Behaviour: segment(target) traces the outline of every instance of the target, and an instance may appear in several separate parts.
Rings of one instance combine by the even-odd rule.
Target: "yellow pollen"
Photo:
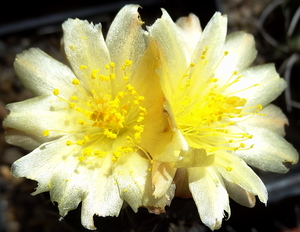
[[[261,104],[257,105],[258,110],[261,110],[263,108]]]
[[[132,65],[132,61],[128,60],[126,60],[125,63],[126,66],[128,66]]]
[[[80,65],[79,69],[82,70],[87,68],[87,66],[85,65]]]
[[[81,84],[80,83],[80,81],[79,80],[75,78],[75,79],[72,80],[72,84],[77,85]]]
[[[79,98],[76,96],[72,96],[71,99],[73,101],[75,101]]]
[[[113,73],[112,72],[109,76],[109,77],[111,80],[115,79],[115,74]]]
[[[117,134],[112,132],[113,131],[109,131],[108,129],[105,129],[103,133],[105,135],[109,138],[113,139],[117,138]]]
[[[54,89],[53,92],[54,95],[57,96],[58,96],[60,92],[59,89]]]
[[[73,145],[74,144],[70,141],[66,141],[66,145],[69,146]]]
[[[98,75],[98,72],[101,70],[97,69],[93,69],[95,70],[92,70],[91,77],[91,79],[96,79]]]
[[[227,166],[226,169],[228,171],[232,171],[233,168],[229,166]]]
[[[49,136],[50,134],[49,130],[44,130],[43,135],[44,136]]]
[[[115,67],[115,63],[114,62],[110,62],[110,67],[113,68]]]
[[[74,108],[75,107],[75,103],[69,103],[69,108]]]
[[[80,119],[78,120],[78,124],[83,125],[85,124],[84,120]]]

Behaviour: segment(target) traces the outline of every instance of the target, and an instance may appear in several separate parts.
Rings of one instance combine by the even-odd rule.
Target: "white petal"
[[[127,60],[131,60],[133,63],[133,70],[137,64],[140,58],[141,58],[145,51],[149,42],[146,36],[145,32],[142,28],[143,23],[140,18],[138,11],[139,5],[127,5],[122,8],[116,16],[109,29],[106,39],[107,46],[109,50],[111,56],[111,60],[116,63],[121,65]]]
[[[193,14],[189,14],[188,17],[182,17],[177,20],[176,23],[182,33],[182,37],[184,38],[185,42],[185,46],[189,52],[191,57],[192,57],[193,54],[195,50],[197,44],[200,38],[202,30],[201,27],[200,22],[197,16]]]
[[[70,91],[72,91],[72,88],[68,88],[74,76],[73,72],[65,65],[54,59],[39,49],[32,48],[27,51],[25,51],[17,56],[14,65],[16,73],[21,80],[25,87],[30,90],[33,94],[38,95],[46,95],[53,94],[53,89],[58,89],[62,90],[62,96],[67,96]]]
[[[222,85],[230,78],[234,71],[239,72],[249,67],[254,60],[256,56],[257,52],[255,48],[255,44],[253,36],[244,32],[234,32],[236,33],[229,34],[226,38],[225,45],[223,51],[228,53],[222,60],[218,66],[215,72],[215,77],[219,79],[218,84]]]
[[[259,114],[250,116],[248,119],[235,123],[240,127],[244,128],[247,130],[248,127],[261,127],[271,131],[278,134],[279,135],[284,136],[285,134],[284,125],[288,125],[288,121],[286,117],[281,110],[281,109],[274,105],[268,105],[260,111]]]
[[[221,154],[216,154],[215,161],[218,166],[217,167],[218,170],[224,178],[228,181],[236,184],[251,193],[258,196],[261,202],[266,203],[267,199],[267,191],[265,186],[261,180],[245,162],[238,157],[229,153],[225,153]]]
[[[32,150],[36,148],[42,144],[49,141],[47,137],[35,136],[27,133],[23,131],[16,130],[12,128],[5,128],[5,139],[7,143],[21,147],[27,150]]]
[[[224,178],[224,183],[226,187],[226,189],[230,197],[231,198],[236,202],[241,205],[248,207],[254,207],[255,205],[256,200],[255,196],[238,185],[236,183],[230,182],[225,179]]]
[[[213,71],[214,71],[223,55],[223,49],[226,36],[227,28],[227,17],[222,15],[218,12],[216,12],[204,29],[199,40],[195,51],[193,56],[192,61],[195,65],[191,70],[191,74],[192,78],[195,83],[192,83],[193,88],[193,92],[197,92],[199,89],[200,82],[202,86],[210,78],[212,78]],[[204,51],[206,52],[204,61],[202,57]],[[176,65],[181,64],[180,62]]]
[[[190,59],[187,49],[185,46],[185,42],[181,32],[166,11],[162,9],[163,14],[161,18],[156,20],[152,26],[148,28],[150,36],[154,38],[158,45],[158,49],[160,50],[161,54],[162,63],[161,78],[162,87],[164,92],[167,96],[167,98],[170,97],[177,87],[181,78],[183,74],[185,74],[187,68],[189,67]]]
[[[79,162],[77,158],[82,148],[78,146],[66,146],[66,138],[61,139],[50,143],[44,144],[29,154],[16,161],[12,167],[12,174],[17,177],[26,177],[30,179],[38,181],[38,187],[34,194],[49,191],[52,201],[58,202],[58,206],[61,216],[65,216],[69,211],[76,208],[82,200],[82,222],[85,227],[91,229],[95,229],[93,222],[93,214],[104,216],[117,216],[121,208],[123,202],[120,198],[117,186],[110,172],[111,168],[111,159],[109,156],[98,161],[97,165],[86,166],[85,164]]]
[[[252,149],[238,150],[234,152],[234,153],[243,159],[246,163],[250,165],[266,171],[278,172],[283,173],[288,171],[288,168],[283,163],[289,163],[294,164],[298,162],[299,157],[297,152],[293,146],[289,143],[281,136],[267,129],[258,127],[249,127],[244,130],[254,137],[243,142],[247,147],[254,145]]]
[[[243,77],[239,81],[232,85],[226,90],[225,94],[229,94],[236,93],[235,95],[248,100],[245,106],[255,106],[259,104],[265,106],[278,97],[286,87],[286,83],[284,79],[280,78],[274,67],[274,64],[268,64],[252,67],[240,73]]]
[[[230,216],[230,211],[228,195],[223,183],[222,178],[218,173],[218,171],[212,168],[188,168],[189,178],[189,187],[199,212],[200,217],[203,223],[207,226],[212,230],[220,228],[225,210]]]
[[[175,187],[172,185],[168,186],[165,195],[159,198],[155,198],[153,195],[152,181],[151,176],[150,165],[150,161],[146,159],[135,153],[131,153],[120,159],[117,166],[114,170],[114,174],[117,184],[119,188],[121,198],[125,200],[136,213],[138,208],[143,206],[148,207],[156,207],[162,211],[163,211],[165,206],[170,204],[171,200],[174,195]],[[130,162],[127,161],[130,160]]]
[[[106,72],[105,67],[110,61],[110,56],[103,37],[101,29],[101,24],[95,25],[85,20],[73,19],[68,19],[62,26],[64,34],[64,49],[67,58],[77,78],[85,84],[91,84],[91,75],[94,70],[99,70],[98,74]]]
[[[81,221],[83,226],[89,229],[95,229],[93,222],[93,216],[96,215],[105,217],[106,216],[118,216],[123,204],[123,200],[120,197],[118,186],[115,179],[114,179],[113,175],[107,175],[98,173],[96,170],[91,170],[89,174],[88,172],[86,177],[90,180],[85,180],[86,184],[84,187],[87,189],[86,198],[82,202],[82,210]]]
[[[33,135],[32,140],[35,137],[39,138],[40,137],[39,141],[50,141],[51,139],[65,135],[68,132],[74,131],[80,126],[76,122],[76,112],[74,111],[70,112],[70,110],[65,102],[52,95],[53,96],[42,96],[30,99],[20,102],[16,103],[8,104],[6,108],[10,110],[10,113],[5,120],[3,125],[8,128],[10,128],[25,132],[26,134]],[[11,143],[18,145],[18,136],[8,138]],[[51,130],[50,135],[45,137],[42,133],[46,130]]]
[[[160,198],[164,196],[167,192],[172,183],[174,176],[175,176],[176,168],[173,168],[171,163],[154,161],[152,165],[152,182],[154,190],[152,195],[156,198]]]

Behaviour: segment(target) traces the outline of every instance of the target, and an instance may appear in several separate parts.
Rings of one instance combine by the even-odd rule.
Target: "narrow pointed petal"
[[[172,167],[172,165],[173,164],[156,161],[155,160],[152,166],[152,183],[154,187],[153,196],[156,198],[160,198],[166,194],[173,181],[174,175],[175,177],[176,168]]]
[[[246,120],[237,123],[238,126],[245,129],[246,130],[250,127],[259,127],[267,129],[279,135],[284,136],[285,134],[284,126],[289,124],[286,116],[284,114],[281,109],[274,105],[268,105],[259,112],[261,113],[257,115],[253,115]]]
[[[74,79],[74,75],[70,69],[65,65],[54,59],[39,49],[35,48],[32,48],[27,51],[25,51],[17,56],[14,65],[15,71],[18,76],[21,80],[25,87],[32,92],[35,96],[44,95],[53,95],[53,89],[59,88],[63,90],[64,94],[70,93],[70,89],[67,88],[68,84]]]
[[[164,72],[163,78],[161,79],[162,85],[164,92],[169,97],[173,91],[174,92],[177,87],[179,83],[180,79],[185,72],[188,67],[190,62],[190,58],[188,53],[185,47],[185,42],[181,36],[181,32],[166,11],[162,9],[162,17],[156,20],[152,26],[148,28],[150,35],[154,38],[157,43],[158,48],[162,54],[163,70],[159,70]]]
[[[176,24],[180,29],[182,32],[182,37],[184,37],[185,42],[185,46],[189,52],[191,57],[192,57],[199,40],[201,35],[202,31],[199,19],[196,15],[192,14],[189,14],[188,17],[183,17],[179,18],[176,22]]]
[[[230,211],[228,195],[223,183],[222,178],[215,170],[208,168],[188,168],[189,178],[189,187],[194,199],[199,212],[200,217],[203,223],[207,226],[212,230],[220,228],[223,220],[225,210],[230,216]]]
[[[11,128],[4,127],[6,131],[5,132],[5,138],[7,143],[24,148],[26,150],[33,150],[38,147],[42,144],[46,142],[48,142],[48,140],[46,137],[36,136],[29,134],[23,131],[18,130]]]
[[[193,56],[191,62],[196,65],[191,70],[190,75],[195,83],[194,87],[199,88],[199,84],[195,84],[201,82],[205,84],[207,80],[212,77],[213,71],[216,69],[219,62],[222,57],[223,48],[225,41],[227,29],[227,17],[222,15],[217,11],[204,29],[199,40]]]
[[[251,208],[255,206],[256,200],[255,195],[247,191],[235,183],[227,181],[226,179],[222,180],[224,181],[226,188],[227,191],[231,199],[232,199],[239,204],[243,206],[249,207]]]
[[[216,155],[216,164],[218,165],[217,169],[226,180],[232,183],[234,183],[251,193],[258,196],[261,202],[266,203],[267,201],[267,191],[265,186],[258,176],[254,172],[245,162],[238,157],[229,153],[225,153],[221,155]]]
[[[10,104],[6,106],[10,110],[10,114],[7,117],[3,124],[6,128],[10,128],[18,130],[37,137],[44,137],[40,139],[40,140],[45,142],[64,135],[69,131],[72,131],[80,126],[76,122],[76,120],[68,118],[66,115],[67,110],[57,110],[60,109],[66,109],[67,104],[59,99],[52,95],[53,96],[42,96],[26,100],[26,101]],[[43,131],[51,129],[52,131],[47,137],[43,136]],[[14,144],[18,144],[18,138],[9,138],[10,142]]]
[[[257,52],[255,48],[255,44],[253,36],[244,32],[236,32],[230,34],[226,37],[225,46],[224,44],[223,52],[227,54],[224,57],[220,63],[217,67],[214,73],[215,77],[217,77],[220,81],[220,85],[226,82],[232,76],[233,72],[239,73],[243,70],[249,67],[254,60],[257,54]]]
[[[86,183],[92,185],[88,186],[85,186],[90,188],[85,198],[82,202],[82,210],[81,221],[83,226],[89,229],[96,229],[93,220],[93,216],[96,215],[103,217],[108,216],[118,216],[122,207],[123,203],[123,199],[120,198],[119,190],[115,180],[112,176],[108,176],[104,174],[98,174],[92,171],[89,176],[91,178],[98,181],[93,181],[93,183]]]
[[[138,12],[139,5],[127,5],[121,9],[115,18],[109,29],[106,39],[107,46],[111,56],[111,59],[113,62],[123,64],[125,60],[131,60],[133,63],[133,69],[135,69],[135,65],[137,64],[147,48],[148,40],[145,35],[145,32],[142,28],[143,23]]]
[[[249,68],[241,73],[243,75],[241,79],[230,87],[226,89],[225,94],[230,94],[239,90],[244,90],[240,91],[236,94],[238,97],[247,99],[247,102],[245,106],[255,106],[259,104],[265,106],[277,98],[283,91],[286,87],[286,83],[284,79],[279,77],[279,76],[275,69],[274,64],[266,64]]]
[[[235,151],[235,154],[242,158],[248,164],[263,170],[268,171],[284,173],[288,171],[288,167],[284,164],[293,164],[297,163],[299,158],[296,149],[281,136],[269,130],[264,128],[255,127],[247,128],[247,133],[253,135],[252,139],[244,141],[246,147],[254,145],[251,149],[238,151],[240,150]]]
[[[94,70],[100,70],[97,72],[103,72],[104,66],[110,62],[110,56],[103,37],[101,29],[101,24],[95,25],[92,24],[87,21],[76,19],[69,19],[62,25],[64,34],[64,51],[66,54],[67,59],[71,66],[73,71],[78,79],[83,83],[90,84],[91,76]]]

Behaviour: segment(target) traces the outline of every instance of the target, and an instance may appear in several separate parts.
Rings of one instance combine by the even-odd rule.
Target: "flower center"
[[[228,150],[230,151],[253,148],[254,144],[248,147],[242,142],[251,138],[254,136],[240,130],[234,125],[239,121],[244,120],[246,116],[261,114],[257,113],[262,109],[261,105],[246,107],[247,99],[236,96],[236,94],[259,85],[256,84],[234,92],[224,95],[225,90],[239,81],[242,76],[235,71],[225,84],[221,84],[219,80],[213,76],[213,72],[208,75],[208,80],[195,92],[191,85],[199,85],[195,80],[190,77],[190,69],[195,68],[194,72],[199,76],[204,75],[201,72],[202,69],[208,62],[205,55],[208,48],[206,48],[198,64],[191,64],[186,74],[183,75],[179,86],[172,99],[175,104],[172,106],[177,126],[181,131],[190,146],[194,148],[204,149],[209,153],[219,150]],[[224,57],[229,53],[224,52]]]
[[[67,98],[60,96],[60,89],[54,89],[53,94],[63,101],[67,103],[68,107],[66,114],[71,114],[67,116],[72,118],[75,125],[76,129],[68,132],[60,131],[61,132],[72,135],[72,138],[79,138],[74,140],[67,140],[66,146],[76,145],[82,147],[82,151],[79,155],[78,160],[83,161],[87,160],[91,157],[103,157],[108,154],[112,154],[112,160],[116,162],[122,154],[131,152],[137,149],[142,134],[144,130],[144,121],[147,111],[143,106],[144,97],[139,95],[133,86],[129,83],[130,76],[129,72],[132,62],[128,60],[120,67],[119,74],[122,73],[122,78],[115,75],[115,64],[112,62],[105,66],[103,74],[98,70],[92,70],[89,78],[85,79],[86,83],[82,84],[77,78],[73,79],[72,84],[76,89],[76,94]],[[50,135],[51,130],[44,130],[44,136]],[[82,70],[89,68],[83,65],[79,67]]]

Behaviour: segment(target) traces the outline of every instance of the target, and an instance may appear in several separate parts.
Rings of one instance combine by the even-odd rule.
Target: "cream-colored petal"
[[[255,106],[259,104],[265,106],[278,97],[283,91],[286,87],[286,83],[284,79],[280,78],[274,67],[274,64],[267,64],[265,65],[261,65],[250,68],[239,74],[244,76],[237,82],[232,85],[225,90],[224,94],[231,94],[236,93],[235,95],[248,100],[245,106]]]
[[[122,157],[118,160],[118,164],[114,170],[114,176],[116,180],[117,184],[119,188],[121,198],[125,200],[131,207],[133,211],[137,212],[138,208],[143,206],[148,207],[153,207],[158,211],[163,212],[166,205],[169,205],[174,195],[175,188],[172,184],[168,188],[165,195],[160,198],[155,198],[153,195],[152,181],[151,176],[150,161],[142,157],[136,153],[132,153],[130,154],[126,154],[126,157]],[[127,161],[130,160],[130,162]]]
[[[111,60],[116,63],[122,65],[126,60],[130,60],[134,63],[132,65],[134,70],[143,54],[146,49],[149,42],[144,30],[142,28],[143,23],[139,15],[138,10],[139,6],[130,4],[122,8],[116,16],[109,29],[106,39],[107,46],[109,50],[111,56]]]
[[[82,210],[81,221],[83,226],[89,229],[95,229],[93,222],[93,216],[96,215],[104,217],[107,216],[118,216],[123,204],[123,199],[120,198],[119,190],[113,175],[100,174],[95,170],[91,170],[88,177],[90,181],[86,181],[85,189],[89,189],[86,194],[86,198],[82,202]]]
[[[179,168],[198,167],[208,167],[212,165],[213,165],[215,156],[210,154],[210,155],[203,149],[197,149],[191,148],[187,151],[182,150],[180,154],[180,158],[182,158],[174,164],[174,167]]]
[[[266,203],[267,201],[267,191],[265,186],[258,176],[254,173],[252,169],[241,159],[232,154],[226,152],[222,153],[220,154],[216,154],[215,158],[215,162],[218,170],[224,178],[228,181],[236,184],[251,193],[258,196],[261,202]]]
[[[218,12],[216,12],[204,29],[199,40],[195,51],[192,60],[195,66],[191,68],[190,74],[192,78],[191,88],[192,94],[197,94],[201,86],[205,84],[207,80],[213,77],[213,73],[223,55],[222,53],[226,36],[227,28],[227,17],[222,15]],[[176,65],[181,64],[180,62]]]
[[[152,170],[151,168],[152,174],[152,182],[154,190],[152,195],[156,198],[160,198],[164,196],[167,192],[173,181],[174,175],[175,177],[176,168],[172,167],[171,163],[164,162],[154,161],[152,165]]]
[[[92,82],[91,76],[94,70],[98,70],[96,75],[106,74],[107,70],[105,69],[105,65],[110,63],[110,56],[103,37],[101,29],[101,24],[94,25],[85,20],[73,19],[69,19],[61,25],[63,29],[64,49],[67,59],[71,66],[78,79],[85,85],[91,88]]]
[[[185,46],[189,52],[191,57],[192,57],[195,50],[197,44],[200,38],[202,30],[201,27],[199,19],[196,15],[192,14],[190,14],[186,17],[183,17],[179,18],[176,22],[176,24],[179,28],[182,33],[182,37],[184,38],[185,42]]]
[[[250,149],[240,150],[235,151],[234,153],[243,159],[248,164],[263,170],[268,171],[284,173],[288,171],[288,169],[284,163],[290,164],[294,164],[298,162],[299,157],[296,149],[281,136],[267,129],[259,127],[250,127],[244,130],[251,135],[253,135],[253,138],[248,140],[244,141],[245,147],[249,147],[252,145],[254,146]]]
[[[226,187],[226,189],[231,199],[232,199],[239,204],[247,207],[251,207],[251,208],[255,206],[256,200],[255,196],[238,185],[236,183],[230,182],[225,179],[223,180]]]
[[[81,146],[66,146],[67,137],[62,139],[49,143],[45,143],[29,154],[23,157],[14,163],[12,167],[12,174],[17,177],[26,177],[30,179],[38,181],[38,187],[34,194],[38,194],[42,192],[49,191],[51,200],[58,202],[58,206],[61,216],[65,216],[69,211],[76,208],[82,200],[82,225],[89,229],[95,229],[93,222],[93,214],[104,216],[117,216],[122,206],[122,201],[119,196],[118,188],[111,174],[111,157],[101,158],[97,168],[93,168],[93,166],[88,167],[84,164],[80,162],[77,158],[81,150]]]
[[[62,90],[62,96],[66,96],[74,90],[68,87],[74,77],[73,72],[65,65],[54,59],[39,49],[35,48],[32,48],[26,51],[25,51],[17,56],[14,65],[15,71],[18,76],[21,80],[25,87],[29,90],[35,95],[46,95],[53,94],[53,90],[57,88]]]
[[[9,104],[7,105],[7,109],[10,110],[10,113],[4,121],[3,125],[7,128],[10,128],[25,132],[26,133],[35,137],[43,137],[43,132],[46,130],[50,130],[50,134],[39,141],[49,141],[54,138],[62,136],[74,131],[79,128],[80,125],[76,122],[76,115],[79,114],[75,111],[70,111],[66,102],[60,100],[56,96],[52,95],[53,96],[42,96],[26,100],[21,102]],[[17,136],[8,138],[11,143],[19,145],[17,141],[19,137]]]
[[[255,48],[255,42],[253,36],[244,32],[240,32],[230,33],[226,38],[225,44],[223,50],[223,51],[228,53],[222,60],[218,66],[214,73],[215,77],[219,79],[218,84],[220,85],[225,84],[228,80],[232,76],[233,72],[237,72],[238,74],[243,70],[249,67],[254,60],[256,56],[257,52]]]
[[[190,62],[190,57],[188,53],[187,48],[185,48],[185,42],[181,32],[166,11],[162,8],[162,17],[156,20],[152,26],[148,28],[150,36],[154,38],[161,53],[162,70],[159,71],[160,75],[162,88],[167,98],[168,99],[176,89],[182,76],[186,71],[189,66]]]
[[[11,128],[5,128],[5,139],[7,143],[17,146],[21,147],[27,150],[32,150],[36,148],[42,144],[49,141],[49,140],[50,139],[45,136],[37,136],[29,134],[23,131],[18,130]]]
[[[164,96],[162,92],[158,76],[155,70],[159,68],[159,59],[156,59],[159,55],[155,45],[153,41],[151,41],[140,62],[134,73],[132,75],[129,80],[136,90],[139,95],[144,97],[142,105],[147,111],[145,116],[144,125],[144,131],[141,138],[140,146],[152,156],[154,160],[158,160],[162,161],[167,158],[169,163],[176,159],[173,154],[174,153],[172,144],[170,143],[172,139],[172,133],[169,127],[167,114],[162,110],[164,101]]]
[[[230,217],[230,211],[228,195],[221,177],[216,169],[212,168],[188,168],[189,182],[189,188],[192,194],[200,215],[201,221],[212,230],[220,228],[222,223],[222,220],[224,216],[224,211],[226,211]]]
[[[252,115],[247,119],[236,123],[236,125],[242,128],[245,128],[245,130],[250,127],[259,127],[264,128],[277,134],[283,136],[285,135],[284,125],[288,125],[288,120],[286,116],[284,114],[281,109],[274,105],[270,104],[271,105],[268,105],[259,112],[259,114],[253,115]]]
[[[141,157],[135,153],[126,154],[126,159],[131,161],[129,162],[123,162],[126,161],[122,157],[118,160],[118,164],[114,170],[114,177],[118,186],[120,193],[121,197],[130,205],[132,209],[136,212],[139,207],[143,205],[143,199],[145,190],[149,190],[149,186],[151,191],[152,186],[150,182],[147,183],[148,177],[151,174],[149,170],[150,166],[150,161],[146,159]]]

